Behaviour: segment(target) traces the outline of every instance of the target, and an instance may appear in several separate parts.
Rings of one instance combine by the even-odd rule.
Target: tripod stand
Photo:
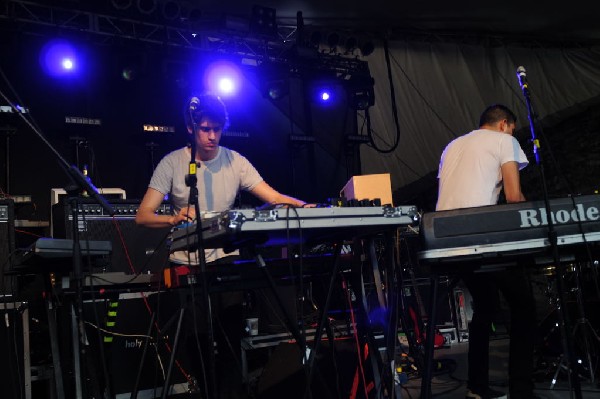
[[[591,383],[595,383],[598,358],[598,349],[600,342],[600,338],[594,330],[590,322],[586,317],[583,298],[583,288],[581,272],[581,262],[576,262],[573,269],[573,274],[575,286],[572,290],[575,294],[578,317],[572,330],[571,335],[576,345],[576,349],[581,350],[577,355],[582,371],[587,370],[587,373],[578,373],[574,378],[588,377]],[[560,371],[565,370],[569,373],[567,359],[566,360],[563,352],[559,357],[557,366],[550,385],[551,390],[556,385]]]

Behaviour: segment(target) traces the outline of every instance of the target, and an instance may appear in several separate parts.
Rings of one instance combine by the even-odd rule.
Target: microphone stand
[[[85,344],[86,340],[83,319],[83,292],[82,255],[79,237],[78,208],[78,195],[84,192],[88,193],[109,215],[113,216],[115,212],[109,203],[99,194],[98,190],[87,177],[82,174],[76,166],[70,165],[67,161],[32,122],[19,112],[18,114],[54,155],[62,168],[73,182],[64,189],[69,195],[69,201],[71,205],[72,221],[72,234],[73,240],[72,255],[73,276],[75,283],[76,301],[74,309],[76,326],[72,331],[77,334],[77,339],[73,339],[75,379],[77,398],[83,398],[84,390],[87,385],[84,380],[82,365],[87,364]],[[1,96],[14,108],[14,104],[6,97],[4,93],[0,92]],[[54,372],[61,372],[59,369]],[[63,391],[59,395],[64,395]]]
[[[524,67],[522,73],[519,67],[517,75],[523,92],[526,103],[531,135],[531,141],[533,145],[533,152],[536,164],[540,173],[545,209],[546,219],[548,222],[548,238],[550,245],[553,259],[556,269],[556,274],[558,313],[564,355],[563,358],[567,363],[567,367],[569,386],[575,393],[576,399],[582,399],[581,386],[578,376],[578,368],[574,353],[572,338],[569,333],[570,329],[570,322],[565,300],[563,276],[564,268],[560,260],[557,242],[557,234],[551,214],[548,191],[546,181],[540,143],[535,130],[535,120],[536,116],[533,108],[528,85],[524,80]]]
[[[195,137],[197,130],[197,125],[192,115],[190,115],[193,131],[193,137],[191,143],[191,159],[189,165],[189,174],[185,177],[186,186],[190,187],[189,199],[188,204],[193,204],[196,216],[196,227],[195,232],[197,237],[198,249],[198,259],[200,270],[203,303],[205,308],[206,313],[208,335],[207,339],[208,359],[208,365],[207,369],[208,373],[207,381],[208,399],[216,398],[216,381],[214,339],[214,332],[212,310],[206,275],[206,261],[204,249],[202,230],[202,223],[198,197],[197,177],[196,173],[197,165],[195,158],[196,154],[196,148]]]

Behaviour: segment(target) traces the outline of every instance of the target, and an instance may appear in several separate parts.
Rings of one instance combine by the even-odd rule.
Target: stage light
[[[74,63],[72,59],[70,58],[64,58],[61,63],[63,68],[66,70],[72,70],[74,67]]]
[[[209,91],[219,94],[225,97],[232,96],[236,94],[242,81],[241,77],[241,73],[238,66],[228,61],[217,61],[207,66],[204,76],[204,87],[208,88]]]
[[[327,44],[331,49],[336,48],[340,41],[340,37],[338,33],[334,32],[330,32],[327,37]]]
[[[126,81],[133,81],[137,79],[144,71],[146,66],[146,58],[145,54],[128,51],[128,52],[119,56],[119,61],[118,66],[121,77]]]
[[[164,2],[162,6],[162,14],[165,19],[171,21],[176,20],[180,15],[181,10],[180,6],[178,2],[171,0],[167,0],[169,1]]]
[[[218,82],[218,90],[220,93],[228,95],[234,92],[235,88],[235,85],[231,78],[225,77],[221,78]]]
[[[122,71],[121,74],[122,78],[127,81],[132,81],[136,78],[137,74],[134,69],[133,69],[129,67],[125,67]]]
[[[198,22],[201,20],[202,16],[202,11],[198,8],[190,8],[187,14],[187,18],[189,22],[193,23]]]
[[[276,9],[254,5],[252,8],[252,15],[250,23],[250,31],[256,34],[277,37]]]
[[[326,82],[324,83],[318,82],[313,84],[312,93],[311,95],[313,102],[323,105],[327,105],[335,103],[337,99],[337,97],[334,86]]]
[[[346,83],[346,88],[348,95],[348,102],[351,107],[356,110],[365,110],[374,105],[375,101],[374,86],[374,79],[370,76],[352,76]]]
[[[344,46],[346,50],[347,53],[351,53],[356,49],[358,45],[358,41],[356,37],[352,36],[350,36],[346,38]]]
[[[157,6],[157,0],[137,0],[137,7],[139,12],[143,14],[151,14],[156,10]]]
[[[306,78],[310,79],[307,93],[312,102],[320,107],[336,107],[342,105],[346,102],[345,89],[341,81],[334,76],[315,76]]]
[[[112,0],[111,4],[112,2],[113,7],[119,10],[124,10],[129,8],[132,4],[132,0]]]
[[[373,53],[375,47],[372,41],[366,41],[361,44],[360,49],[361,53],[363,56],[367,56]]]
[[[289,85],[287,80],[283,79],[277,80],[271,80],[265,83],[265,88],[263,94],[269,98],[273,100],[277,100],[289,94]]]
[[[48,74],[56,77],[69,75],[75,73],[78,69],[78,65],[79,63],[76,50],[70,43],[64,40],[52,40],[45,45],[42,50],[40,56],[40,63],[44,71]]]

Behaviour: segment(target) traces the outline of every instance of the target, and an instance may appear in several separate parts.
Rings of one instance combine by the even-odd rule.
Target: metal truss
[[[269,37],[220,28],[214,19],[207,19],[193,22],[185,19],[174,21],[150,21],[132,16],[127,17],[111,14],[108,9],[103,11],[76,9],[43,4],[39,2],[19,0],[4,0],[0,9],[0,24],[4,25],[3,29],[39,35],[49,35],[61,31],[69,31],[75,34],[84,34],[100,43],[110,43],[117,40],[126,41],[136,41],[163,46],[230,55],[252,60],[257,65],[268,63],[286,65],[292,68],[308,68],[335,72],[338,76],[368,73],[367,62],[358,59],[323,53],[316,49],[300,48],[296,44],[296,27],[287,25],[278,26],[277,37]]]

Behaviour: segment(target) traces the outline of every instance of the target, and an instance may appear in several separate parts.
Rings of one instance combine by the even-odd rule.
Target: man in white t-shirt
[[[506,203],[526,201],[521,189],[519,171],[529,163],[518,142],[513,136],[516,124],[516,115],[504,105],[491,105],[482,113],[478,129],[455,139],[445,148],[440,161],[438,177],[439,189],[436,210],[456,209],[497,204],[500,192],[503,188]],[[505,393],[489,388],[489,340],[493,318],[499,304],[498,291],[502,293],[509,305],[511,313],[510,327],[509,380],[510,399],[534,398],[532,380],[534,343],[536,327],[535,304],[528,276],[523,268],[515,267],[500,272],[466,273],[462,277],[473,299],[473,317],[469,327],[468,382],[467,399],[507,398]]]
[[[188,131],[194,141],[194,146],[181,148],[166,155],[157,165],[136,216],[136,222],[141,225],[158,228],[172,226],[195,219],[195,208],[189,202],[190,189],[185,181],[194,148],[197,167],[198,204],[201,212],[222,212],[232,208],[237,194],[241,190],[247,191],[266,203],[302,207],[305,202],[280,193],[266,183],[251,163],[239,153],[219,145],[222,133],[229,125],[228,115],[225,105],[219,97],[211,94],[204,94],[191,98],[186,104],[184,115]],[[219,352],[216,375],[218,398],[243,397],[240,363],[237,358],[242,334],[242,291],[212,294],[216,330],[215,338]],[[198,252],[179,251],[171,255],[170,260],[174,267],[185,268],[185,264],[198,265]],[[226,255],[221,249],[206,249],[205,254],[207,263],[214,265]],[[187,324],[187,349],[196,348],[195,337],[196,319]],[[174,208],[173,215],[163,215],[155,213],[167,194]],[[196,376],[206,375],[208,371],[196,366]]]
[[[229,122],[226,107],[220,98],[210,93],[194,97],[194,108],[185,107],[184,114],[188,131],[195,141],[195,159],[198,166],[197,173],[198,201],[201,212],[222,212],[232,208],[238,191],[244,190],[249,192],[266,203],[275,204],[284,204],[299,207],[305,205],[305,202],[280,193],[266,183],[251,163],[239,153],[219,145],[223,130],[227,129]],[[194,207],[188,204],[189,196],[189,187],[184,183],[191,157],[191,147],[185,147],[167,154],[157,165],[136,216],[136,223],[150,227],[163,227],[174,226],[182,222],[193,220],[195,216]],[[168,193],[174,208],[174,215],[158,215],[156,211]],[[224,255],[214,251],[207,251],[207,262],[213,261]],[[180,259],[171,259],[178,263],[188,263],[189,259],[186,255]],[[198,264],[196,257],[192,256],[191,263]]]

